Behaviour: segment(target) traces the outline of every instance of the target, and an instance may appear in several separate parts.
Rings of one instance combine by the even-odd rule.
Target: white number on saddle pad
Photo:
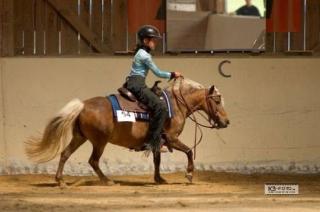
[[[124,111],[120,110],[117,110],[117,118],[118,122],[134,122],[136,121],[135,116],[133,112]]]

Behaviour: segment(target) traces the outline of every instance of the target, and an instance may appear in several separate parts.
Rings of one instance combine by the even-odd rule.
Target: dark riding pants
[[[146,86],[145,82],[145,78],[141,76],[130,76],[127,80],[127,89],[131,91],[136,97],[139,101],[147,106],[151,112],[151,114],[149,126],[149,130],[147,136],[146,141],[150,143],[153,150],[159,150],[160,146],[161,131],[162,131],[164,123],[168,116],[168,113],[166,105]]]

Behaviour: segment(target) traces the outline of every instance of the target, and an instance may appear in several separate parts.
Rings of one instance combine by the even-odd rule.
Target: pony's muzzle
[[[220,128],[227,128],[230,123],[229,119],[223,120],[220,119],[217,124],[217,128],[219,129]]]

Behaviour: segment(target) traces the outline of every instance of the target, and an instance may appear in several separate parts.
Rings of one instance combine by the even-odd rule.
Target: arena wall
[[[221,130],[204,130],[204,139],[197,149],[196,168],[202,170],[228,171],[249,173],[256,172],[269,172],[316,173],[320,172],[320,123],[320,99],[318,93],[320,89],[320,60],[311,58],[229,58],[231,63],[224,66],[224,71],[233,76],[225,79],[218,72],[218,65],[224,58],[214,57],[160,57],[154,59],[160,67],[166,70],[179,70],[187,77],[207,86],[216,85],[224,96],[231,123],[229,128]],[[0,58],[1,75],[0,110],[0,174],[49,173],[54,173],[57,167],[57,160],[45,164],[37,165],[27,160],[24,150],[24,141],[29,137],[42,131],[48,119],[73,98],[86,99],[95,96],[104,96],[114,92],[123,82],[129,70],[131,62],[130,57],[110,57],[106,58]],[[127,174],[152,173],[153,167],[152,158],[145,158],[142,153],[136,153],[108,144],[100,163],[102,170],[108,174]],[[65,173],[75,175],[91,175],[93,171],[87,162],[92,149],[88,141],[72,156],[66,165]],[[187,161],[184,154],[176,151],[172,154],[163,154],[161,167],[164,172],[184,171]],[[181,138],[187,144],[192,146],[194,134],[193,124],[189,121]],[[155,78],[151,76],[148,81],[150,86]]]

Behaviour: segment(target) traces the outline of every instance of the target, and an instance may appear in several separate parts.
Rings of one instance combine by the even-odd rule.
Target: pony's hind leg
[[[99,166],[99,161],[104,151],[105,145],[106,147],[107,142],[103,141],[99,142],[93,143],[93,150],[89,160],[89,164],[91,165],[95,172],[98,176],[102,183],[106,185],[113,185],[114,183],[112,180],[105,176]]]
[[[69,145],[65,148],[61,154],[61,155],[57,172],[56,171],[56,176],[55,178],[60,187],[65,187],[66,185],[63,180],[63,179],[62,175],[64,166],[69,157],[74,153],[76,149],[80,147],[86,140],[83,136],[77,133],[75,133],[74,132],[73,137]]]

